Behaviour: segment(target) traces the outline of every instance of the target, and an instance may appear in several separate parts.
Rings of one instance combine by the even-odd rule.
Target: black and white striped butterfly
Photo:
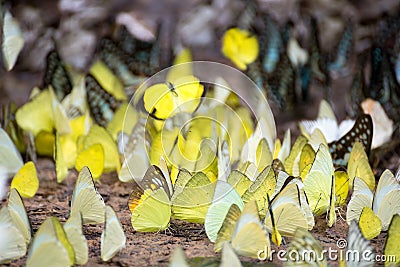
[[[368,114],[364,114],[359,116],[351,130],[349,131],[342,137],[339,140],[329,143],[330,153],[331,153],[333,162],[335,165],[346,166],[348,160],[350,155],[351,150],[355,142],[360,141],[363,145],[367,155],[370,153],[373,133],[373,125],[371,116]]]
[[[46,70],[43,83],[43,87],[45,88],[50,85],[53,87],[55,93],[58,100],[62,101],[66,95],[68,95],[72,90],[72,84],[70,78],[63,62],[55,49],[47,54],[46,65]]]
[[[115,99],[115,97],[106,91],[92,75],[88,75],[85,77],[85,81],[87,100],[89,105],[90,111],[96,123],[104,127],[108,126],[107,125],[112,119],[121,102]]]

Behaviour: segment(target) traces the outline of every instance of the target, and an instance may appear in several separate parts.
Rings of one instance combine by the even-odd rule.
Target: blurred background
[[[0,67],[0,104],[4,106],[10,99],[19,106],[28,100],[30,90],[35,86],[42,85],[46,62],[46,56],[52,49],[56,48],[62,60],[76,70],[83,72],[87,72],[92,62],[98,57],[99,41],[102,37],[112,36],[118,25],[125,25],[131,34],[139,39],[149,41],[154,39],[159,25],[159,35],[161,47],[161,66],[170,66],[172,56],[183,47],[189,47],[192,51],[194,60],[209,60],[234,65],[221,54],[221,39],[225,31],[236,24],[239,17],[250,1],[232,0],[214,0],[210,1],[194,0],[181,1],[177,0],[154,1],[142,0],[119,0],[115,1],[81,0],[37,1],[4,1],[3,5],[19,23],[25,43],[14,68],[9,72]],[[311,83],[309,99],[305,102],[299,101],[291,111],[285,111],[282,121],[289,121],[293,119],[315,117],[320,97],[326,97],[330,100],[339,119],[343,119],[347,115],[344,98],[351,85],[357,66],[357,56],[367,51],[380,37],[383,30],[398,32],[400,4],[399,0],[353,0],[255,0],[257,7],[257,14],[252,25],[256,35],[264,29],[262,14],[269,14],[279,27],[283,28],[288,22],[291,26],[290,35],[296,39],[305,50],[310,49],[310,19],[315,17],[319,34],[318,38],[321,52],[331,57],[335,53],[344,30],[350,23],[353,27],[353,39],[349,66],[350,70],[344,75],[332,76],[327,93],[327,84]],[[366,59],[364,71],[368,82],[369,61]],[[394,46],[395,40],[389,40],[389,46]]]

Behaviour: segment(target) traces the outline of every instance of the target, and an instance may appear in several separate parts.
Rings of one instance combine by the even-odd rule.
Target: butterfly
[[[101,257],[103,261],[107,261],[111,259],[115,255],[123,248],[125,247],[126,239],[125,233],[119,220],[115,212],[112,207],[107,205],[105,212],[105,223],[104,230],[101,236]]]
[[[373,252],[373,248],[369,241],[364,237],[360,228],[354,220],[350,224],[348,233],[346,251],[345,255],[349,255],[346,261],[345,266],[349,267],[364,266],[368,267],[369,266],[374,266],[374,260],[375,255]],[[354,255],[350,256],[351,255],[350,251],[358,251],[364,253],[365,257],[355,258],[358,257]],[[344,263],[344,260],[338,264],[342,266],[341,264]]]
[[[368,186],[370,190],[373,190],[375,186],[375,177],[370,165],[369,160],[366,153],[363,145],[358,141],[356,141],[353,146],[351,150],[349,159],[347,165],[347,170],[349,178],[349,185],[351,189],[353,185],[354,178],[357,177],[363,180]]]
[[[43,88],[47,88],[50,84],[53,87],[57,100],[61,102],[66,95],[70,94],[73,88],[72,83],[65,66],[63,62],[58,54],[56,50],[53,50],[48,53],[46,60],[46,69],[44,78],[43,83]]]
[[[319,129],[322,133],[328,143],[336,141],[342,137],[345,133],[349,131],[354,124],[354,120],[344,120],[339,124],[333,111],[329,103],[325,100],[321,100],[319,107],[318,115],[316,120],[305,120],[300,122],[299,126],[301,133],[311,141],[311,136],[315,129]],[[319,146],[319,144],[316,145]]]
[[[113,118],[116,111],[119,107],[121,103],[112,95],[103,89],[96,79],[91,75],[87,75],[85,78],[85,82],[87,95],[87,99],[90,109],[92,115],[97,124],[102,125],[100,126],[106,127],[110,122]]]
[[[242,213],[236,204],[232,204],[217,235],[217,238],[214,247],[215,252],[220,252],[226,242],[230,243],[233,249],[238,255],[256,258],[260,256],[258,252],[263,251],[266,257],[268,258],[270,254],[270,245],[269,236],[263,225],[260,221],[258,214],[258,208],[256,203],[254,200],[249,202],[244,206]]]
[[[237,170],[233,170],[229,175],[227,179],[227,181],[230,185],[234,187],[237,193],[242,197],[244,193],[245,193],[252,183],[252,181],[243,173]]]
[[[284,266],[327,266],[327,261],[325,253],[323,253],[323,248],[319,242],[313,237],[311,233],[306,230],[302,228],[298,228],[296,231],[287,251],[286,256],[287,260]]]
[[[214,193],[215,187],[206,174],[202,172],[196,172],[188,181],[186,177],[182,179],[178,176],[174,186],[174,194],[172,197],[172,216],[173,218],[195,223],[200,223],[204,224],[207,212],[212,202]]]
[[[222,52],[224,56],[230,59],[239,69],[243,70],[247,70],[247,65],[255,61],[258,55],[259,46],[258,45],[257,37],[252,34],[247,30],[238,28],[231,28],[225,32],[222,38]]]
[[[11,188],[9,194],[7,207],[10,215],[12,219],[14,226],[16,226],[20,233],[24,236],[25,240],[25,242],[27,245],[30,243],[32,234],[31,224],[21,197],[17,189],[13,188]]]
[[[2,241],[0,245],[0,263],[6,263],[12,260],[17,259],[22,257],[26,254],[27,248],[26,240],[23,233],[22,234],[15,224],[12,218],[11,213],[8,208],[4,206],[0,210],[0,233],[2,237]]]
[[[290,184],[295,184],[299,193],[298,195],[299,199],[300,207],[305,218],[307,222],[307,229],[312,230],[315,224],[314,216],[311,209],[304,189],[304,185],[300,177],[294,177],[290,175],[284,171],[278,171],[277,178],[276,186],[274,192],[271,197],[273,200],[284,188]]]
[[[363,145],[367,155],[369,154],[371,147],[373,132],[373,125],[371,116],[367,114],[364,114],[357,119],[352,129],[348,132],[342,137],[340,139],[329,144],[330,151],[332,155],[332,159],[335,165],[345,165],[348,161],[352,147],[356,141],[360,141]]]
[[[3,177],[8,177],[13,175],[17,173],[18,171],[23,165],[22,157],[11,139],[7,133],[3,128],[0,128],[0,175]]]
[[[354,26],[349,23],[347,24],[345,28],[342,35],[337,48],[336,56],[333,62],[329,63],[328,66],[329,71],[334,72],[339,74],[346,73],[348,70],[348,66],[351,54],[353,47],[352,48],[353,42],[353,27]]]
[[[150,155],[148,155],[148,151],[150,144],[150,139],[149,135],[145,134],[146,130],[146,121],[143,119],[139,119],[129,135],[124,134],[120,134],[119,145],[123,147],[119,148],[121,154],[125,155],[125,159],[122,165],[121,170],[118,175],[120,181],[127,182],[133,179],[139,178],[138,179],[144,176],[152,160],[152,154],[156,148],[156,142],[157,138],[153,137]],[[152,163],[160,162],[160,158],[162,157],[162,154],[156,156]],[[161,144],[161,139],[160,142],[160,147],[162,147]],[[148,161],[150,156],[150,162]]]
[[[24,39],[18,22],[12,15],[8,10],[6,10],[3,17],[3,12],[1,12],[0,16],[2,20],[2,23],[0,23],[2,26],[2,51],[5,67],[9,71],[13,68],[21,51],[24,46],[25,41]]]
[[[88,244],[86,239],[83,233],[82,226],[83,222],[81,213],[76,213],[70,216],[63,226],[66,236],[74,251],[75,261],[76,264],[83,265],[87,263],[88,259]]]
[[[29,250],[26,266],[72,266],[75,262],[75,257],[73,248],[66,235],[60,222],[54,217],[48,217],[41,225],[35,234],[34,238]]]
[[[10,188],[16,188],[22,197],[29,198],[33,197],[36,193],[39,187],[39,180],[37,176],[37,173],[35,165],[32,161],[29,161],[22,166],[15,175],[13,179],[12,180]]]
[[[268,207],[266,206],[265,195],[267,194],[272,196],[276,186],[276,180],[275,173],[272,167],[268,166],[259,174],[254,182],[250,186],[242,196],[243,201],[246,203],[252,200],[256,201],[260,216],[265,216]]]
[[[131,72],[127,59],[130,55],[126,54],[114,41],[108,38],[103,38],[100,42],[100,58],[104,63],[122,82],[126,86],[131,86],[140,83],[144,78],[139,76]]]
[[[381,104],[377,101],[376,101],[369,98],[362,101],[361,106],[362,110],[367,114],[371,116],[373,124],[373,135],[372,139],[371,148],[373,150],[380,147],[384,148],[384,145],[389,145],[392,138],[392,135],[394,131],[394,125],[393,121],[389,118]]]
[[[166,83],[158,83],[153,85],[146,89],[143,95],[143,105],[146,112],[155,119],[164,120],[173,116],[180,112],[193,113],[199,105],[202,97],[205,90],[199,79],[194,76],[190,75],[188,76],[184,76],[172,81],[166,81]]]
[[[87,166],[91,171],[93,178],[96,179],[100,178],[102,173],[103,173],[104,163],[104,151],[103,146],[99,143],[97,143],[92,145],[85,149],[82,149],[77,155],[75,166],[76,170],[79,171],[84,167]]]
[[[238,206],[240,210],[243,210],[244,204],[240,196],[236,190],[228,183],[224,181],[218,180],[216,184],[213,198],[212,203],[208,209],[206,216],[204,225],[207,236],[211,242],[215,242],[218,232],[222,226],[224,219],[228,212],[232,204],[234,204]]]
[[[336,192],[335,191],[335,178],[334,169],[331,156],[328,147],[323,144],[321,144],[315,156],[315,159],[310,170],[304,179],[304,189],[308,199],[310,207],[314,214],[319,215],[324,214],[326,211],[328,214],[328,226],[332,227],[336,220],[335,207]]]
[[[348,204],[346,217],[349,224],[353,220],[358,221],[364,207],[372,208],[373,212],[380,220],[382,224],[381,230],[385,231],[388,229],[392,216],[400,212],[400,205],[397,200],[400,196],[400,184],[389,170],[385,170],[379,179],[379,181],[374,194],[367,184],[363,180],[358,177],[354,178],[353,194]]]
[[[4,105],[3,108],[1,115],[2,115],[2,119],[0,121],[1,126],[4,130],[9,136],[9,137],[13,142],[19,152],[24,153],[28,153],[27,148],[28,144],[25,144],[25,138],[24,134],[22,130],[18,125],[15,118],[15,113],[17,109],[17,105],[13,102],[12,101]]]
[[[80,213],[82,217],[83,224],[91,224],[100,223],[104,222],[105,205],[104,201],[102,197],[98,192],[95,186],[90,170],[85,166],[79,173],[73,193],[71,201],[71,205],[70,216],[74,216]]]
[[[277,246],[280,246],[282,240],[282,236],[293,236],[297,228],[308,229],[308,222],[301,208],[300,199],[300,193],[299,189],[295,183],[289,183],[288,185],[284,186],[278,194],[270,201],[267,194],[268,206],[268,211],[266,214],[264,222],[266,228],[272,235],[272,239]]]
[[[380,234],[382,227],[382,223],[380,219],[374,212],[371,207],[364,207],[361,212],[358,223],[361,231],[362,232],[364,237],[369,240],[374,238],[378,236]]]
[[[108,131],[102,127],[98,125],[92,125],[89,131],[86,136],[82,137],[78,145],[78,155],[84,151],[90,148],[96,144],[101,144],[103,149],[104,157],[104,164],[103,171],[107,172],[115,170],[119,171],[121,167],[120,166],[119,154],[118,150],[117,145]],[[89,153],[95,153],[96,158],[101,159],[101,148],[96,148]],[[97,175],[101,167],[94,160],[87,157],[86,162],[90,161],[97,166]],[[83,165],[83,162],[77,162],[77,164]]]
[[[171,205],[170,201],[172,194],[172,184],[164,175],[162,170],[158,167],[152,164],[147,170],[142,180],[134,183],[134,186],[128,201],[128,206],[132,214],[131,221],[133,228],[137,231],[150,232],[164,230],[168,227],[171,215]]]
[[[400,263],[400,258],[399,251],[400,251],[398,242],[400,225],[400,215],[397,214],[392,217],[389,228],[387,238],[385,242],[384,249],[384,254],[388,257],[390,256],[392,260],[388,260],[388,265],[396,265]]]

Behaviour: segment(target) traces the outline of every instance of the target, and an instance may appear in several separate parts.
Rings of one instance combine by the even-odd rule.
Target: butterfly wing
[[[0,159],[1,165],[0,170],[0,174],[3,177],[8,177],[15,174],[23,165],[22,157],[7,133],[3,128],[0,128]]]
[[[359,226],[362,233],[365,238],[369,240],[372,239],[376,237],[380,234],[382,227],[382,223],[379,217],[375,215],[374,211],[369,207],[364,207],[362,210],[359,220]]]
[[[373,127],[371,115],[365,114],[359,117],[356,121],[352,129],[348,132],[342,137],[340,139],[329,144],[330,151],[332,155],[332,158],[335,164],[344,166],[346,165],[350,155],[350,152],[356,141],[360,141],[363,145],[367,155],[369,154],[371,147],[373,132]]]
[[[389,227],[390,221],[393,215],[400,213],[400,204],[398,199],[400,199],[400,185],[397,181],[394,176],[389,170],[385,170],[381,176],[374,196],[373,209],[377,216],[381,219],[382,223],[382,231],[386,231]]]
[[[92,75],[87,75],[85,78],[85,82],[87,95],[87,99],[91,113],[96,123],[104,127],[108,125],[113,118],[115,113],[120,106],[121,102],[117,100],[114,96],[107,92]]]
[[[7,10],[4,15],[2,26],[3,26],[2,37],[2,49],[4,61],[7,70],[10,71],[14,66],[17,60],[18,56],[24,45],[24,40],[18,21],[12,17],[11,13]]]
[[[264,251],[267,257],[269,257],[270,249],[270,245],[269,236],[266,230],[261,222],[258,214],[258,210],[257,205],[255,201],[249,201],[244,208],[242,213],[237,221],[232,237],[231,243],[233,248],[237,253],[239,255],[251,257],[256,258],[259,256],[260,251]]]
[[[189,222],[200,223],[204,223],[206,217],[207,211],[212,201],[214,193],[214,185],[204,173],[200,172],[194,175],[186,184],[182,191],[177,196],[173,198],[172,205],[172,210],[173,218],[184,220]]]
[[[32,233],[31,225],[24,205],[21,197],[17,189],[13,188],[12,188],[9,195],[7,208],[8,206],[9,213],[12,218],[14,224],[18,229],[23,236],[24,236],[26,244],[29,244],[31,239]]]
[[[300,193],[299,189],[295,183],[289,183],[272,199],[271,203],[272,217],[270,212],[268,212],[265,217],[264,223],[266,227],[269,232],[273,232],[273,224],[282,236],[293,236],[297,228],[308,229],[308,224],[305,215],[301,209],[300,198]]]
[[[133,227],[136,231],[145,232],[154,232],[164,230],[168,227],[171,215],[171,207],[170,200],[166,192],[161,188],[159,188],[154,191],[147,189],[141,194],[136,193],[132,193],[129,199],[128,204],[131,211],[132,212],[131,223]],[[134,192],[140,192],[135,190],[134,190]]]
[[[101,236],[101,257],[103,261],[107,261],[111,259],[115,255],[123,248],[125,247],[126,237],[121,224],[115,212],[111,206],[106,206],[105,217],[105,223],[104,230]]]
[[[74,250],[75,256],[75,263],[81,265],[86,264],[88,260],[88,246],[87,241],[84,235],[83,236],[82,225],[83,221],[80,213],[76,213],[69,218],[63,226],[63,228],[68,239]]]
[[[360,261],[353,259],[348,259],[346,265],[348,267],[353,267],[364,266],[362,267],[374,266],[373,259],[374,259],[373,248],[368,240],[364,238],[363,234],[361,233],[360,229],[355,221],[352,221],[350,225],[347,240],[347,244],[346,251],[359,251],[365,253],[365,257],[361,258]],[[367,251],[371,252],[368,254],[365,252]],[[347,254],[350,255],[352,254]]]
[[[353,194],[348,204],[347,210],[346,217],[347,222],[349,223],[353,220],[354,220],[358,221],[361,214],[363,208],[366,207],[372,207],[373,198],[373,194],[366,183],[361,179],[356,177],[354,180],[353,190]]]
[[[34,237],[32,245],[30,247],[26,264],[28,266],[70,266],[74,264],[75,260],[74,252],[73,248],[69,242],[65,233],[59,221],[54,217],[48,217],[39,228]]]
[[[306,230],[300,228],[297,229],[290,245],[287,251],[287,261],[285,266],[327,266],[326,256],[322,253],[323,249],[320,243]],[[301,256],[306,255],[303,257]]]
[[[57,99],[61,102],[67,94],[68,95],[72,90],[72,84],[69,77],[68,73],[62,61],[57,52],[57,51],[53,50],[47,55],[46,62],[46,69],[43,83],[43,87],[47,87],[50,85],[52,86],[55,92]]]
[[[6,207],[0,208],[0,233],[2,237],[2,241],[0,244],[0,264],[6,263],[14,259],[17,259],[22,257],[26,254],[27,248],[26,240],[23,234],[19,231],[17,227],[14,223],[12,219],[11,215],[9,211]]]
[[[400,215],[394,215],[392,219],[390,224],[388,233],[384,248],[384,254],[388,257],[389,255],[393,258],[394,255],[395,262],[389,262],[389,261],[384,265],[388,266],[397,265],[400,263],[400,244],[398,241],[400,237]]]
[[[205,230],[207,235],[211,242],[215,242],[218,232],[222,226],[224,220],[232,204],[237,205],[242,211],[244,204],[240,196],[237,192],[230,184],[223,181],[217,181],[214,194],[213,201],[208,210],[206,215],[205,222]]]
[[[368,157],[362,144],[358,140],[353,146],[350,155],[349,160],[347,164],[347,169],[349,177],[349,184],[351,188],[353,184],[354,177],[358,177],[364,180],[372,191],[375,187],[375,177],[370,166]]]
[[[105,203],[102,197],[98,192],[95,186],[90,170],[85,166],[80,172],[74,189],[72,198],[71,203],[71,216],[73,216],[77,213],[81,213],[83,221],[83,224],[101,223],[104,222]]]
[[[39,180],[37,176],[37,173],[35,165],[32,161],[28,161],[30,162],[25,163],[22,167],[17,173],[12,180],[10,188],[16,188],[22,197],[29,198],[33,197],[36,193],[39,187]]]

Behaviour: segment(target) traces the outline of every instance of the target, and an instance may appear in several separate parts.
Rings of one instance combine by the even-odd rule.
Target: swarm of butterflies
[[[114,210],[105,204],[94,183],[105,172],[116,171],[121,181],[133,186],[127,205],[132,214],[131,225],[136,232],[160,232],[169,230],[173,219],[204,225],[205,232],[217,252],[222,251],[221,265],[241,266],[237,255],[258,259],[261,250],[268,259],[273,247],[291,240],[288,252],[310,250],[322,254],[322,246],[311,234],[316,216],[325,215],[327,227],[333,227],[345,208],[349,232],[347,249],[373,250],[369,240],[376,238],[383,230],[388,233],[383,253],[397,257],[393,265],[400,264],[400,248],[397,242],[400,228],[400,170],[395,175],[387,169],[382,173],[377,182],[369,162],[370,150],[386,143],[391,137],[393,130],[380,135],[387,127],[382,121],[392,124],[380,103],[384,97],[395,102],[396,87],[389,85],[376,101],[363,102],[355,119],[339,124],[328,102],[321,101],[317,120],[299,122],[301,135],[293,141],[289,129],[281,142],[276,136],[275,122],[271,109],[260,100],[256,118],[243,104],[230,83],[220,77],[212,87],[202,83],[194,73],[190,49],[182,49],[167,72],[163,81],[147,85],[128,102],[130,91],[159,70],[159,43],[136,40],[123,26],[115,38],[103,38],[100,43],[99,54],[87,74],[77,73],[62,61],[56,50],[49,52],[43,85],[32,90],[29,102],[18,108],[11,105],[5,108],[1,129],[0,174],[2,179],[12,177],[7,205],[0,210],[0,232],[6,236],[0,247],[0,264],[25,256],[28,247],[27,266],[86,264],[88,257],[88,247],[82,228],[86,224],[105,223],[101,241],[101,258],[106,262],[125,246],[126,237]],[[222,52],[242,70],[246,69],[260,88],[265,88],[269,97],[277,103],[285,103],[294,97],[292,83],[295,72],[292,66],[296,61],[301,74],[310,77],[311,73],[327,82],[329,77],[320,70],[318,43],[313,43],[308,57],[303,53],[286,53],[286,46],[299,48],[288,29],[283,34],[270,16],[265,15],[265,33],[258,42],[249,30],[257,9],[252,1],[240,17],[238,28],[229,29],[223,38]],[[36,155],[52,157],[55,163],[57,182],[62,182],[73,168],[79,171],[71,202],[70,216],[64,226],[54,217],[47,218],[36,232],[31,243],[32,231],[22,198],[34,197],[39,187],[35,164]],[[24,46],[17,23],[7,11],[3,20],[4,34],[2,46],[7,69],[12,69],[18,55],[18,49],[9,51],[12,45]],[[340,44],[336,61],[329,65],[331,70],[342,70],[348,59],[352,35],[350,27],[345,32]],[[287,265],[327,265],[328,258],[318,258],[310,261],[288,259]],[[171,265],[183,266],[187,264],[182,251],[178,249],[171,258]],[[24,164],[20,153],[25,153],[31,160]],[[307,96],[307,82],[302,86],[303,98]],[[362,265],[373,266],[372,255]],[[379,84],[390,84],[388,75]],[[50,251],[43,258],[42,250]],[[282,78],[277,83],[272,77]],[[391,63],[384,61],[380,67]],[[360,264],[348,262],[347,266]]]

